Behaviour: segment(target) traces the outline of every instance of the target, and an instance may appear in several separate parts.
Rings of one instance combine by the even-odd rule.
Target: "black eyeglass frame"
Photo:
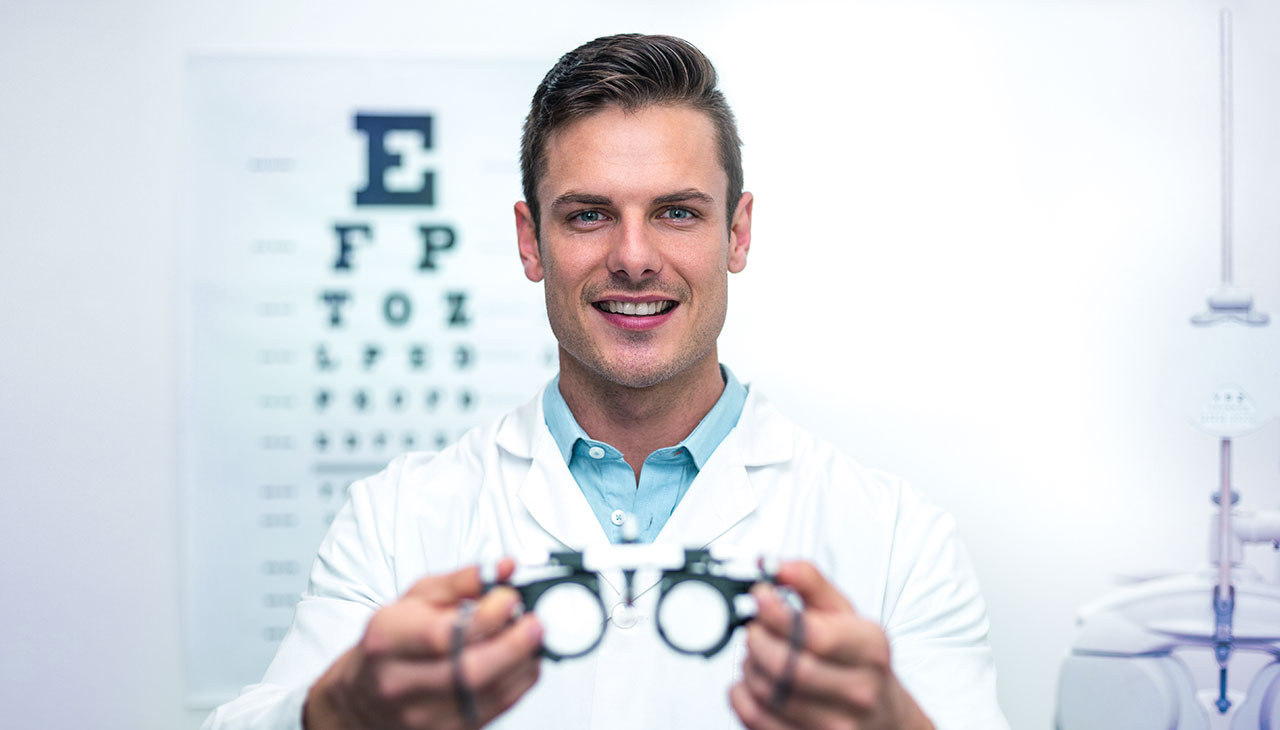
[[[729,642],[734,632],[753,618],[754,614],[745,615],[738,612],[735,599],[740,595],[747,594],[756,583],[763,581],[773,583],[772,576],[761,570],[761,577],[756,580],[746,580],[710,573],[711,568],[715,563],[708,550],[685,550],[685,566],[678,570],[664,570],[659,589],[659,597],[655,612],[655,624],[661,637],[668,646],[679,653],[709,658],[720,652]],[[724,632],[718,641],[707,649],[701,651],[687,649],[679,646],[668,637],[660,619],[663,603],[669,594],[676,586],[688,582],[702,582],[715,589],[725,603],[727,620]]]
[[[565,574],[516,585],[508,584],[520,594],[522,603],[526,611],[533,611],[534,607],[543,594],[551,589],[567,583],[581,585],[589,591],[598,606],[602,619],[599,633],[594,641],[582,651],[565,654],[558,653],[543,645],[540,655],[553,661],[576,658],[587,655],[596,649],[603,639],[608,622],[608,618],[600,592],[600,582],[598,573],[583,568],[583,554],[579,552],[566,551],[553,553],[549,557],[549,564],[564,567],[569,571]]]
[[[714,574],[714,567],[722,562],[713,557],[709,549],[686,549],[684,566],[673,569],[664,569],[659,584],[659,597],[655,612],[655,623],[660,637],[673,650],[681,654],[710,658],[724,649],[731,639],[733,632],[750,621],[755,615],[738,613],[735,598],[746,593],[758,582],[774,583],[774,576],[760,564],[760,577],[749,580]],[[716,643],[704,650],[692,650],[677,645],[666,633],[659,618],[667,595],[678,585],[692,581],[704,583],[714,589],[725,602],[727,619],[724,632]],[[503,583],[518,591],[526,611],[532,611],[543,594],[553,588],[566,583],[581,585],[591,593],[599,608],[602,618],[599,635],[587,648],[577,652],[563,654],[543,646],[540,655],[555,662],[582,657],[594,651],[603,640],[609,620],[600,592],[600,575],[584,567],[584,554],[576,551],[562,551],[548,555],[548,565],[565,569],[564,574],[520,584]],[[625,569],[624,574],[626,580],[625,593],[627,604],[632,605],[634,569]]]

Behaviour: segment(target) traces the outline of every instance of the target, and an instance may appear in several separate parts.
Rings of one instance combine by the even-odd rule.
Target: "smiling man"
[[[544,284],[549,321],[560,346],[560,374],[531,402],[438,453],[403,454],[379,475],[357,482],[322,547],[291,629],[262,682],[213,714],[205,727],[338,729],[479,727],[632,728],[1007,728],[997,704],[983,601],[951,520],[900,480],[862,468],[787,420],[718,361],[716,342],[726,317],[728,275],[745,269],[751,242],[752,195],[744,192],[738,133],[709,61],[690,44],[672,37],[625,35],[597,39],[563,56],[538,87],[524,131],[522,157],[525,200],[514,207],[520,258],[527,278]],[[640,542],[782,556],[775,582],[792,589],[804,605],[799,612],[762,584],[753,590],[758,615],[722,651],[708,658],[674,653],[653,631],[657,591],[646,585],[624,611],[620,585],[603,576],[609,628],[596,651],[579,659],[541,662],[542,624],[530,613],[518,616],[519,595],[508,587],[485,591],[476,564],[530,551],[600,548],[622,541],[625,523]],[[514,564],[503,558],[497,577],[510,577]]]
[[[729,202],[729,178],[717,155],[717,133],[708,115],[690,106],[652,103],[627,108],[616,104],[569,122],[549,137],[527,194],[547,205],[539,214],[528,202],[516,203],[516,215],[520,254],[529,280],[544,281],[549,321],[560,346],[559,392],[582,430],[615,448],[643,481],[645,458],[686,438],[721,397],[726,387],[716,355],[716,340],[726,317],[728,273],[744,269],[750,241],[751,194],[742,193]]]

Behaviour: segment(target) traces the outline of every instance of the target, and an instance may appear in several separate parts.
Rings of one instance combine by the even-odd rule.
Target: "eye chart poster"
[[[545,65],[525,62],[464,61],[450,62],[202,58],[188,67],[184,296],[184,518],[188,700],[194,706],[212,706],[259,679],[288,626],[320,540],[352,481],[377,472],[400,451],[437,448],[532,396],[556,369],[554,340],[546,323],[541,287],[524,280],[516,253],[512,205],[520,196],[518,149],[521,124]]]

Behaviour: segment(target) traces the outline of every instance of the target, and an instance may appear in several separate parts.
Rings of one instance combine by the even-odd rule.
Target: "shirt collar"
[[[699,471],[714,451],[738,422],[747,396],[747,390],[726,366],[719,365],[726,386],[717,402],[690,434],[671,449],[684,448],[693,460]],[[543,391],[543,408],[545,421],[566,464],[571,461],[574,447],[580,439],[593,444],[603,444],[592,439],[580,426],[573,415],[559,390],[559,375]]]
[[[566,464],[570,461],[573,447],[579,439],[590,439],[580,426],[569,409],[559,389],[559,375],[557,374],[543,392],[543,408],[545,421]]]

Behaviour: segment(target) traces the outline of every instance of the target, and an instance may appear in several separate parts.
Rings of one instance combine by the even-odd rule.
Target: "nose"
[[[611,243],[606,263],[611,274],[634,280],[639,280],[656,276],[662,269],[662,257],[656,238],[657,234],[643,219],[629,221],[617,227],[614,239]]]

